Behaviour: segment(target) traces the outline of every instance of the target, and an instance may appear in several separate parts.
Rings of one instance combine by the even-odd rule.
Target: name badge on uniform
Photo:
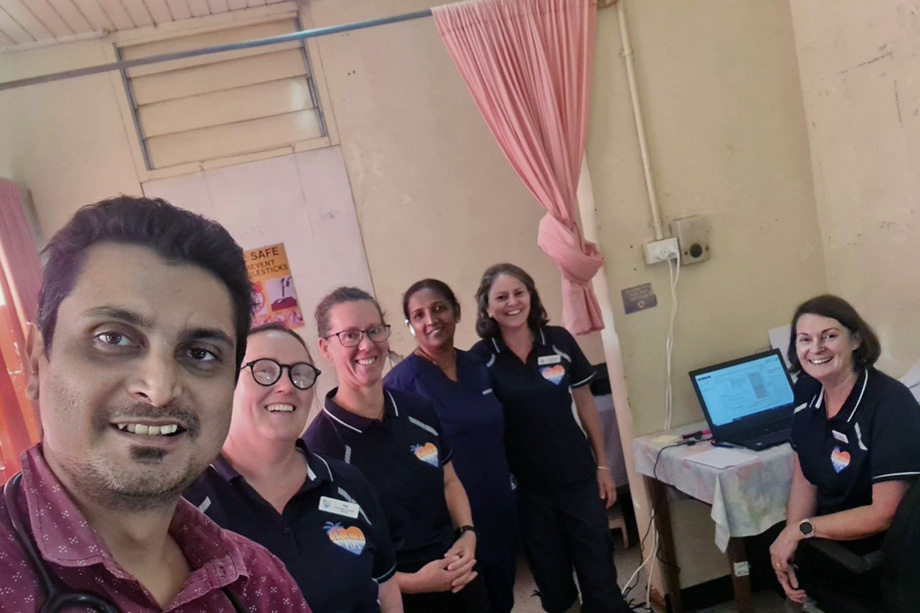
[[[835,430],[832,430],[832,434],[835,439],[845,444],[848,444],[848,437],[844,434]]]
[[[360,505],[324,496],[321,496],[319,503],[319,510],[351,518],[357,518],[360,511]]]
[[[561,358],[558,354],[554,354],[549,356],[542,356],[538,358],[538,366],[557,364],[561,362]]]

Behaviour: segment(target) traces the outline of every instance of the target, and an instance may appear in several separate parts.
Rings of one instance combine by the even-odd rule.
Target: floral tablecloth
[[[702,430],[707,427],[704,421],[671,430],[634,439],[634,461],[637,472],[667,484],[694,498],[711,505],[711,516],[716,525],[715,542],[721,551],[725,552],[730,537],[742,537],[760,534],[773,525],[785,519],[785,509],[791,483],[793,452],[788,443],[758,452],[746,451],[751,459],[743,463],[725,468],[717,468],[688,460],[691,456],[713,448],[706,442],[690,446],[669,447],[674,441],[666,438]]]

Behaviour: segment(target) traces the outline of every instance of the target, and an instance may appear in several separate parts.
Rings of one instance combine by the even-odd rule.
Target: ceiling
[[[285,0],[0,0],[0,47],[21,45],[58,39],[68,39],[97,32],[111,32],[139,27],[159,25],[174,21],[279,3]]]

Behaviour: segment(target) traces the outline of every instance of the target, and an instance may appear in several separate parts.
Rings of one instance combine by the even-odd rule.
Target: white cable
[[[624,585],[624,591],[628,590],[630,585],[637,577],[640,571],[649,564],[657,554],[659,543],[659,534],[656,527],[652,526],[652,546],[649,551],[647,556],[628,579]],[[650,591],[657,565],[653,564],[647,578],[645,601],[647,608],[652,611],[650,596]],[[654,520],[655,512],[654,510],[649,521],[651,522]]]
[[[671,426],[673,411],[672,378],[672,359],[674,343],[674,335],[677,311],[678,309],[677,286],[680,274],[681,265],[680,260],[680,252],[678,248],[676,262],[676,272],[674,260],[668,260],[669,271],[671,306],[669,320],[668,336],[666,342],[666,375],[665,398],[666,416],[664,430],[670,430]]]
[[[653,579],[657,565],[653,564],[649,573],[646,589],[646,599],[645,601],[651,610],[651,603],[650,596]],[[658,540],[658,533],[656,529],[653,536],[653,543],[652,554],[657,556]]]
[[[642,561],[634,572],[624,584],[624,590],[628,588],[629,586],[637,576],[641,570],[645,567],[649,559],[654,552],[653,549],[649,557]],[[654,528],[652,529],[653,535],[653,545],[654,543],[657,532]]]

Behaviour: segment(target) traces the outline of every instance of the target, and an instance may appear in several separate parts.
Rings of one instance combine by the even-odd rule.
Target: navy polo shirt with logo
[[[309,452],[302,441],[297,441],[298,448],[308,459],[308,479],[279,514],[221,455],[183,495],[222,527],[238,533],[262,545],[282,560],[315,613],[379,613],[378,585],[395,575],[395,557],[382,509],[370,485],[360,471],[342,462]]]
[[[505,422],[505,439],[510,468],[522,488],[541,490],[567,485],[586,479],[596,479],[596,463],[585,435],[574,417],[571,389],[588,384],[595,374],[593,368],[570,333],[562,327],[546,326],[534,331],[533,349],[524,363],[505,344],[499,336],[478,342],[470,349],[485,361],[493,381],[493,390],[504,408]]]
[[[803,474],[817,489],[818,514],[823,515],[872,504],[872,484],[895,480],[911,481],[920,476],[920,406],[905,385],[873,368],[862,370],[842,409],[832,419],[827,419],[822,385],[803,372],[795,385],[796,406],[790,442],[798,455]]]
[[[442,557],[454,542],[453,528],[444,493],[444,466],[451,458],[451,449],[442,434],[442,429],[434,408],[426,398],[405,392],[384,388],[384,417],[382,421],[362,417],[349,412],[333,402],[337,388],[329,391],[323,410],[311,424],[303,436],[310,448],[344,461],[361,470],[379,496],[396,553],[397,569],[401,572],[415,572],[429,562]]]

